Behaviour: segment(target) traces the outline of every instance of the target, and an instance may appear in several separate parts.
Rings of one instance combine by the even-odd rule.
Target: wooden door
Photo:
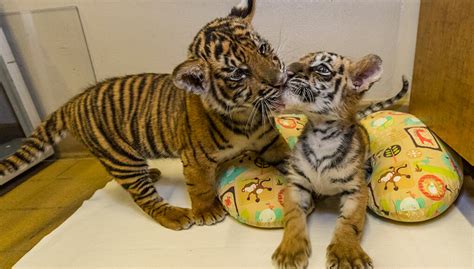
[[[449,145],[471,164],[474,164],[474,0],[422,0],[421,4],[412,91],[410,103],[410,112],[422,120],[444,141]]]

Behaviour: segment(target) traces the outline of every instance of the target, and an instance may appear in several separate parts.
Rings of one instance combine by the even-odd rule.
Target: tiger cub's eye
[[[269,53],[270,49],[270,47],[268,43],[264,42],[259,45],[258,50],[259,54],[263,55],[267,55]]]
[[[241,81],[246,78],[247,78],[248,72],[249,71],[239,68],[234,68],[232,72],[230,74],[229,79],[233,81]]]
[[[327,66],[323,64],[321,64],[311,67],[311,71],[319,74],[325,76],[331,75],[331,71]]]

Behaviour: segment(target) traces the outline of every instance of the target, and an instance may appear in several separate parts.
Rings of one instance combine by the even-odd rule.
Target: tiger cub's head
[[[379,80],[383,72],[382,65],[382,61],[379,56],[371,54],[364,57],[358,61],[353,61],[347,58],[334,53],[326,52],[319,52],[306,55],[297,62],[291,64],[288,68],[288,72],[291,78],[287,81],[283,95],[283,101],[286,105],[286,109],[332,116],[353,116],[357,109],[357,105],[367,90],[369,90],[373,83]]]
[[[247,111],[269,112],[268,110],[280,104],[281,89],[287,79],[286,68],[284,64],[277,55],[271,45],[254,30],[251,23],[255,10],[255,0],[243,0],[239,5],[235,6],[227,17],[215,19],[203,27],[197,34],[188,51],[188,59],[174,70],[173,75],[174,82],[177,87],[199,95],[207,107],[224,114],[239,112],[240,115],[245,115]]]

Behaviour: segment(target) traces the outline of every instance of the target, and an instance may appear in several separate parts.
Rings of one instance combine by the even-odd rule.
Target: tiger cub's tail
[[[5,176],[16,172],[21,169],[38,160],[39,157],[55,144],[59,142],[66,134],[66,127],[65,123],[66,111],[66,107],[62,107],[52,114],[51,114],[48,119],[41,123],[23,143],[20,149],[8,157],[0,161],[0,179]]]
[[[364,110],[357,112],[357,119],[360,120],[371,114],[376,112],[387,108],[393,105],[398,101],[402,99],[405,96],[409,89],[409,83],[405,76],[402,76],[403,85],[402,88],[397,95],[389,99],[371,105],[364,109]]]

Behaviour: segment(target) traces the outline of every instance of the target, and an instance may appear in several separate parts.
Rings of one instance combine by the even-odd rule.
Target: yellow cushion
[[[406,222],[418,222],[433,218],[444,212],[454,201],[458,195],[462,185],[463,177],[461,163],[437,137],[419,119],[412,115],[393,111],[381,111],[368,116],[360,122],[366,129],[370,138],[370,151],[372,155],[371,160],[373,171],[370,177],[369,188],[369,208],[380,216],[394,220]]]
[[[392,111],[382,111],[370,115],[360,122],[369,133],[371,158],[373,170],[369,180],[369,208],[380,216],[394,220],[406,222],[417,222],[434,218],[446,210],[455,200],[462,185],[463,177],[461,163],[437,137],[417,118],[409,114]],[[219,196],[228,213],[239,221],[256,227],[273,228],[282,227],[283,213],[283,189],[287,179],[274,168],[266,164],[253,153],[249,152],[230,161],[222,166],[218,190]],[[307,121],[305,116],[292,114],[279,116],[276,120],[276,126],[289,145],[293,148]]]
[[[279,171],[261,161],[255,153],[248,152],[242,156],[229,162],[222,166],[223,172],[220,178],[218,190],[219,197],[228,213],[239,221],[254,226],[272,228],[282,226],[283,214],[283,210],[282,199],[278,199],[282,194],[283,189],[286,182],[285,177],[279,173]]]

